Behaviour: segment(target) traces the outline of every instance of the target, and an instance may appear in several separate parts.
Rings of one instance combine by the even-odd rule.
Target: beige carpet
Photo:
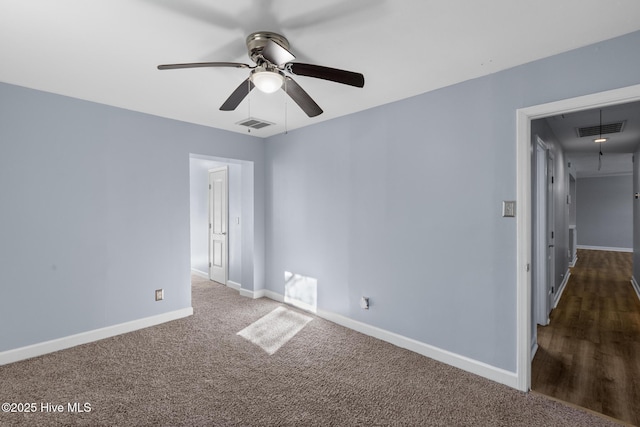
[[[253,300],[240,297],[237,291],[194,277],[193,294],[194,316],[22,362],[0,367],[0,402],[9,402],[66,404],[70,402],[90,403],[91,412],[75,413],[0,413],[0,426],[25,425],[208,426],[353,426],[393,425],[414,426],[604,426],[616,424],[603,418],[532,393],[526,394],[341,327],[314,316],[300,331],[271,355],[237,333],[283,304],[265,299]]]

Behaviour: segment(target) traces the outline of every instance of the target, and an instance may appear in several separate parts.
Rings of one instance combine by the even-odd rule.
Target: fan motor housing
[[[249,56],[253,61],[257,63],[262,51],[270,39],[289,51],[289,41],[283,36],[274,32],[264,31],[259,31],[251,34],[247,37],[246,42]]]

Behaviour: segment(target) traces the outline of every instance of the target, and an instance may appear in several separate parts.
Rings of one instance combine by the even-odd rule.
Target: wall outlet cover
[[[505,217],[515,217],[515,208],[516,202],[514,201],[503,201],[502,206],[502,216]]]
[[[164,290],[162,289],[159,289],[155,290],[155,300],[158,301],[163,300],[164,298]]]

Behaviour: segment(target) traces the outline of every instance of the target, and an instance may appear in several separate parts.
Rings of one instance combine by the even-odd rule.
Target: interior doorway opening
[[[190,254],[192,274],[205,278],[210,279],[211,247],[213,243],[210,233],[209,224],[211,224],[210,171],[223,169],[227,169],[227,185],[226,206],[223,210],[228,214],[226,228],[217,231],[224,234],[228,248],[223,253],[227,255],[227,269],[225,278],[217,281],[235,289],[254,289],[254,191],[253,162],[211,156],[191,154],[189,161],[190,187],[190,225],[191,247]]]
[[[518,202],[517,231],[517,343],[517,388],[523,391],[529,391],[531,387],[532,331],[533,321],[532,286],[533,248],[532,216],[533,218],[532,165],[531,124],[532,120],[567,113],[587,110],[632,102],[640,100],[640,85],[628,87],[535,106],[525,108],[517,110],[517,198]]]

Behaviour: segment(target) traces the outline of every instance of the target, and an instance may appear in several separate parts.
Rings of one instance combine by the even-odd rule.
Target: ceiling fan
[[[249,77],[238,86],[219,109],[225,111],[233,111],[254,87],[266,93],[272,93],[282,88],[309,117],[314,117],[324,112],[316,103],[287,73],[295,75],[312,77],[358,87],[364,87],[364,76],[359,73],[305,63],[290,62],[296,58],[289,50],[289,41],[283,36],[274,32],[261,31],[252,33],[247,37],[246,42],[249,56],[256,65],[252,66],[243,63],[227,62],[204,62],[158,65],[158,70],[205,67],[226,67],[251,69]]]

